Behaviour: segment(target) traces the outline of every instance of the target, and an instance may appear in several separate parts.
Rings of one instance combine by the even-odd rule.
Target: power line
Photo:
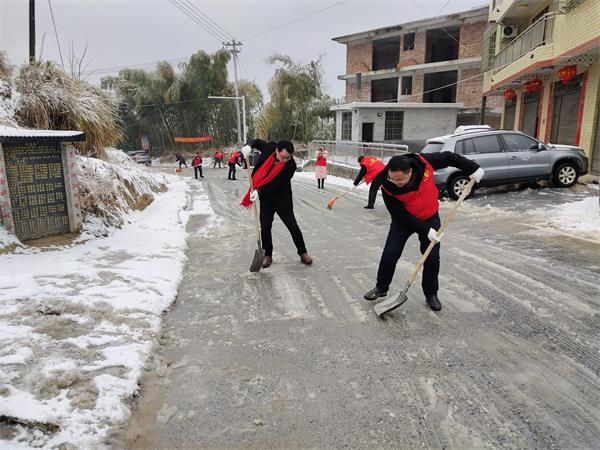
[[[168,0],[172,5],[176,7],[193,21],[197,24],[207,32],[215,39],[220,42],[228,40],[228,37],[213,26],[204,19],[185,3],[178,3],[184,0]]]
[[[230,33],[213,20],[206,14],[196,6],[189,0],[182,0],[184,1],[199,14],[203,16],[206,20],[219,30],[229,39],[226,40],[233,40],[235,39],[231,33]]]
[[[52,7],[51,2],[52,1],[48,0],[49,10],[50,8],[51,17],[53,25],[57,43],[58,48],[62,67],[64,71],[64,64],[63,57],[58,35],[54,16]]]
[[[247,41],[264,35],[273,31],[278,30],[288,25],[295,23],[304,19],[315,15],[323,11],[333,8],[342,4],[349,0],[343,0],[331,5],[325,7],[303,16],[273,28],[267,30],[252,36],[247,37],[242,41]]]

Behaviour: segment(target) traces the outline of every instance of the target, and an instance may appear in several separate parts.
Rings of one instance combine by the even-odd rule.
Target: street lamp
[[[208,98],[211,99],[226,99],[239,101],[240,99],[242,100],[243,120],[243,142],[241,142],[241,137],[238,132],[238,143],[241,145],[245,144],[247,139],[246,117],[245,110],[245,95],[239,96],[215,96],[209,95]],[[239,132],[239,125],[238,130]]]

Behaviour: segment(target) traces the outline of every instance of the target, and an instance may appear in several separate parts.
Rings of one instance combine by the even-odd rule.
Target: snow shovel
[[[333,198],[329,201],[327,205],[327,209],[332,210],[333,207],[335,202],[340,198],[347,194],[347,193],[351,192],[356,189],[357,186],[355,186],[351,189],[346,191],[339,195]],[[360,184],[358,185],[362,184],[362,180]]]
[[[408,298],[407,293],[433,248],[438,243],[432,240],[417,264],[411,276],[408,280],[402,292],[397,297],[388,299],[379,303],[374,306],[374,310],[378,317],[378,318],[382,318],[386,313],[390,312],[403,304]],[[475,180],[471,180],[465,187],[455,204],[444,220],[437,232],[438,235],[443,234],[449,222],[454,216],[466,197],[467,197],[475,184]]]
[[[257,245],[250,268],[250,272],[258,272],[261,270],[263,261],[265,255],[265,251],[262,247],[261,238],[260,226],[258,216],[257,208],[255,202],[252,202],[252,209],[254,218],[256,234],[257,241]],[[250,165],[247,163],[247,170],[249,178],[250,188],[250,192],[252,192],[253,188],[252,174],[250,169]]]

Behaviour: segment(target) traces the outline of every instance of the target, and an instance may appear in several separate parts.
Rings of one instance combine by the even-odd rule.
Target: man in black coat
[[[291,180],[296,170],[296,164],[293,158],[294,146],[290,141],[268,142],[257,139],[248,143],[241,151],[247,160],[252,148],[258,149],[262,153],[256,162],[252,174],[255,182],[255,174],[259,171],[263,178],[269,177],[269,173],[273,170],[279,171],[273,178],[250,193],[250,201],[260,200],[260,217],[262,246],[265,251],[265,256],[263,262],[263,267],[269,267],[272,263],[272,253],[273,249],[272,236],[272,225],[275,213],[279,216],[290,233],[302,263],[308,265],[312,264],[312,258],[308,255],[302,233],[297,223],[293,210],[293,203],[291,185]],[[262,167],[266,162],[270,167]],[[276,166],[283,163],[283,167]]]
[[[402,253],[405,243],[413,233],[417,233],[420,243],[420,250],[423,254],[432,240],[437,242],[424,264],[423,269],[422,287],[427,303],[432,310],[439,311],[442,307],[437,295],[439,286],[438,277],[440,266],[440,243],[441,237],[436,233],[440,226],[438,192],[434,180],[433,171],[451,166],[458,168],[477,182],[483,177],[484,171],[474,162],[453,152],[440,152],[431,154],[411,154],[393,157],[383,171],[383,182],[381,188],[384,201],[392,220],[383,252],[380,260],[375,288],[365,294],[364,298],[370,301],[386,296],[394,274],[396,265]]]

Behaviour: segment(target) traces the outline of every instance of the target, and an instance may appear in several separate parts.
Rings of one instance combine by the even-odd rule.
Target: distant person
[[[361,168],[354,182],[354,186],[358,186],[358,185],[364,177],[366,184],[371,184],[368,196],[368,204],[363,208],[368,209],[373,209],[376,200],[377,194],[383,182],[383,171],[386,165],[380,160],[373,156],[365,155],[367,156],[359,156],[358,159]]]
[[[236,180],[236,165],[241,166],[240,157],[240,153],[236,150],[234,150],[231,154],[229,159],[228,162],[229,169],[228,176],[228,180]]]
[[[202,172],[202,157],[200,153],[196,152],[194,158],[192,162],[192,166],[194,169],[194,173],[195,179],[198,179],[199,174],[200,178],[204,178]]]
[[[220,169],[222,166],[223,156],[224,156],[222,151],[220,149],[215,152],[214,157],[213,168],[216,168],[217,163]]]
[[[188,167],[186,163],[185,159],[180,153],[176,152],[175,154],[176,158],[176,162],[180,163],[179,164],[179,168],[180,170],[182,165],[183,165],[187,168]]]
[[[326,149],[321,145],[316,153],[315,176],[317,180],[318,184],[318,189],[324,189],[324,183],[327,176],[327,161],[326,163],[328,153]]]

